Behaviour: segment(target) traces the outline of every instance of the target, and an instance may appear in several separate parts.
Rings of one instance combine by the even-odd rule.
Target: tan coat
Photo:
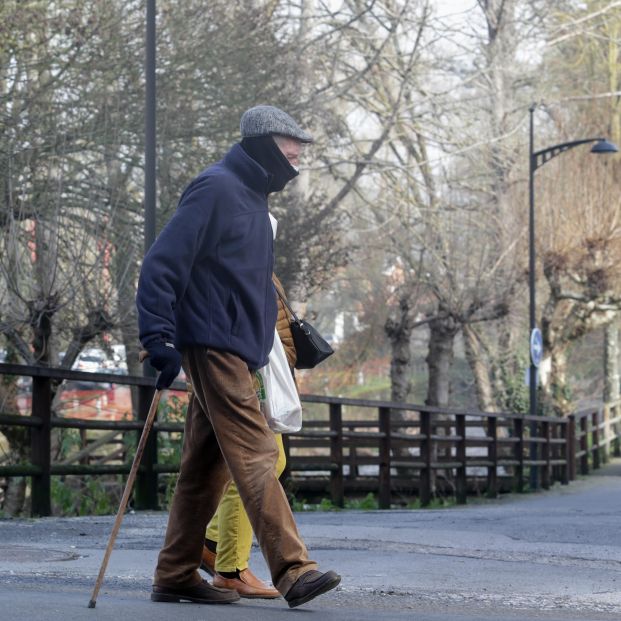
[[[294,368],[297,358],[290,326],[291,316],[288,310],[285,306],[280,297],[278,297],[278,312],[276,326],[279,336],[283,344],[290,367]],[[275,286],[279,293],[285,297],[284,290],[278,278],[273,274],[272,278]]]

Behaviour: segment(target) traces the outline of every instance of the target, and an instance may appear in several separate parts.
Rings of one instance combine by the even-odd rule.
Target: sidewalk
[[[324,569],[333,568],[343,575],[341,588],[291,612],[283,601],[242,600],[239,604],[218,607],[150,603],[149,596],[151,577],[166,524],[166,513],[129,514],[125,517],[95,610],[86,609],[114,518],[102,517],[26,520],[0,520],[0,619],[60,621],[86,620],[202,620],[206,619],[275,621],[301,613],[305,619],[365,620],[412,619],[418,621],[531,620],[621,620],[621,461],[588,478],[541,494],[505,497],[497,501],[444,510],[302,513],[295,516],[312,555]],[[262,579],[270,578],[258,549],[253,548],[252,568]]]

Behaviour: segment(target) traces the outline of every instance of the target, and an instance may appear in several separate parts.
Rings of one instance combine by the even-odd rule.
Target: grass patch
[[[347,510],[352,510],[371,511],[379,509],[377,497],[372,493],[368,493],[364,498],[354,498],[346,499],[342,508],[333,504],[329,498],[322,498],[319,503],[310,503],[304,499],[301,500],[293,499],[292,504],[293,511],[304,512],[325,512]],[[404,508],[413,510],[422,509],[443,509],[453,507],[457,505],[455,498],[438,498],[432,500],[428,506],[422,507],[419,500],[413,501],[407,504]],[[392,508],[397,509],[403,509],[403,506],[394,505]]]

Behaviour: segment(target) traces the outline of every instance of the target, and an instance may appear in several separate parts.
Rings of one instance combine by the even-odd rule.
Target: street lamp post
[[[144,253],[146,254],[156,237],[156,0],[147,0],[146,11],[145,86],[145,162],[144,185],[144,208],[145,212],[144,235]]]
[[[601,154],[615,153],[619,150],[616,145],[601,137],[583,139],[557,144],[534,152],[534,113],[537,105],[533,104],[529,109],[530,116],[529,159],[529,315],[530,333],[529,337],[530,349],[529,390],[529,414],[534,417],[537,412],[537,371],[543,352],[541,333],[536,324],[536,278],[535,269],[536,263],[535,240],[535,206],[534,179],[536,170],[558,155],[575,147],[590,143],[595,143],[591,150],[592,153]],[[531,467],[531,488],[538,488],[538,467]],[[530,452],[531,460],[537,460],[537,447],[536,443],[531,443]],[[531,436],[536,435],[536,422],[531,422]]]
[[[156,0],[146,0],[145,33],[145,85],[144,134],[145,140],[144,157],[145,161],[144,178],[144,254],[146,255],[156,237]],[[145,445],[143,462],[149,465],[145,474],[139,474],[136,481],[134,496],[136,508],[143,509],[157,508],[158,499],[157,476],[152,467],[157,461],[157,443],[153,433]],[[146,421],[149,411],[152,394],[144,390],[139,390],[137,398],[138,419]],[[155,369],[145,362],[143,369],[143,376],[154,378],[156,374]]]

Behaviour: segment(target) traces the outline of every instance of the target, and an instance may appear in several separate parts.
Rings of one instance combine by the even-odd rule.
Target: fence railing
[[[535,472],[537,484],[547,489],[556,481],[566,484],[580,474],[599,467],[612,454],[621,455],[621,402],[599,405],[564,418],[530,416],[511,413],[490,413],[398,403],[309,395],[302,395],[302,402],[327,407],[327,417],[306,420],[301,432],[285,436],[287,466],[295,488],[302,494],[328,495],[335,505],[342,506],[347,493],[369,491],[377,492],[379,508],[389,508],[394,499],[415,495],[425,507],[437,492],[453,494],[459,503],[465,503],[469,491],[474,489],[492,498],[504,489],[525,490],[527,473]],[[0,363],[0,374],[32,377],[31,416],[22,416],[0,413],[0,426],[18,426],[30,428],[30,463],[0,465],[0,477],[22,476],[31,477],[31,509],[33,515],[51,515],[51,477],[61,475],[93,475],[128,474],[130,463],[87,464],[83,463],[52,463],[51,441],[53,429],[102,430],[141,433],[153,393],[152,380],[147,378]],[[65,380],[135,386],[138,392],[136,419],[119,421],[91,420],[53,416],[52,383]],[[158,434],[183,431],[182,424],[156,421],[139,469],[134,495],[134,506],[138,509],[156,509],[158,505],[158,475],[177,472],[178,464],[158,464]]]

